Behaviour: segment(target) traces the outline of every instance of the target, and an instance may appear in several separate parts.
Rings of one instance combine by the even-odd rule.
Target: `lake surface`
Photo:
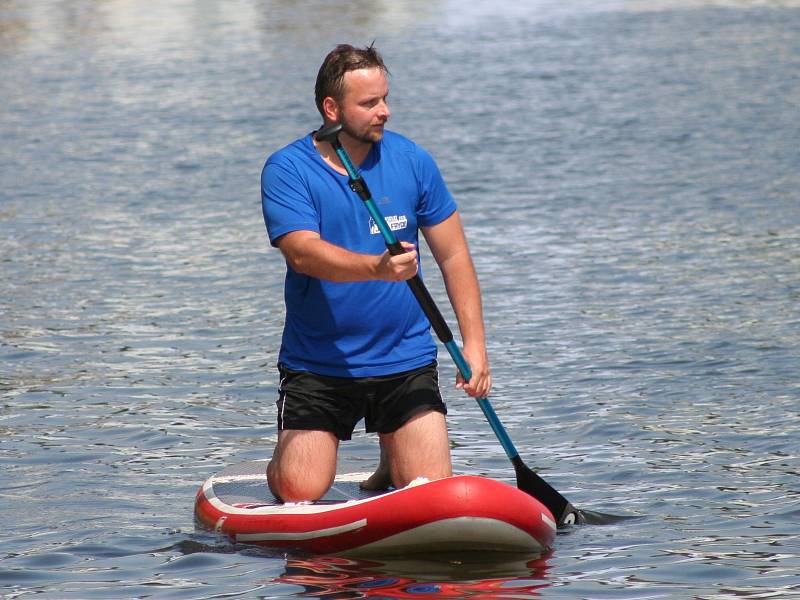
[[[0,1],[0,329],[0,596],[11,598],[458,597],[571,598],[800,598],[800,4],[796,2],[615,1],[590,2],[375,2],[162,0]],[[484,559],[373,562],[295,556],[238,546],[195,528],[191,511],[200,482],[231,463],[268,457],[275,439],[276,360],[283,317],[281,256],[266,243],[257,181],[266,155],[320,124],[313,102],[314,77],[324,55],[339,41],[367,44],[374,39],[392,71],[392,126],[432,152],[459,203],[481,280],[495,384],[491,400],[526,462],[578,507],[638,518],[563,532],[550,555],[492,562]],[[446,386],[455,471],[513,481],[513,470],[475,403]],[[375,439],[360,432],[341,449],[339,471],[367,471],[377,459]],[[444,307],[445,295],[428,256],[428,285]],[[442,352],[443,380],[453,380],[454,370]]]

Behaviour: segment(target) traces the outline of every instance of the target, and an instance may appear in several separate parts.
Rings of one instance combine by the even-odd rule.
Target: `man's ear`
[[[328,96],[323,99],[322,106],[326,121],[332,122],[334,123],[339,122],[340,112],[340,108],[338,103],[332,96]]]

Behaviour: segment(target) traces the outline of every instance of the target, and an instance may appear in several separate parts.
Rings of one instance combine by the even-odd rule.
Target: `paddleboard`
[[[338,476],[333,486],[323,498],[313,503],[280,503],[272,495],[266,483],[266,461],[251,461],[228,467],[205,481],[196,495],[195,516],[201,526],[225,535],[235,543],[253,544],[317,554],[338,554],[350,556],[381,556],[439,552],[499,552],[540,553],[552,547],[556,532],[556,523],[550,511],[536,499],[509,484],[484,477],[461,475],[439,480],[414,482],[405,488],[383,492],[368,492],[360,489],[358,483],[366,478],[365,474]]]

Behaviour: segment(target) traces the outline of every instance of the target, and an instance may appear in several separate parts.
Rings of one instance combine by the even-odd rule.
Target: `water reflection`
[[[298,36],[302,39],[306,37],[311,41],[329,33],[341,33],[343,27],[352,28],[354,33],[359,32],[367,38],[377,32],[385,36],[387,31],[398,30],[424,20],[437,9],[440,2],[431,2],[419,3],[411,2],[352,0],[345,2],[315,0],[298,6],[298,3],[290,0],[274,0],[259,5],[257,9],[260,16],[258,24],[263,31],[275,34]],[[370,39],[356,41],[368,43]],[[298,42],[298,38],[294,36],[293,41]]]
[[[487,561],[485,556],[474,555],[444,558],[436,556],[381,561],[348,559],[343,557],[327,556],[288,559],[285,572],[272,582],[301,586],[303,590],[294,596],[330,599],[379,597],[384,598],[515,598],[520,599],[541,597],[540,590],[549,586],[547,579],[547,557],[534,558],[514,556],[498,562]]]

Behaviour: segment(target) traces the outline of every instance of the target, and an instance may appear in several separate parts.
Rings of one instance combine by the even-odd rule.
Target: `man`
[[[422,231],[444,278],[447,291],[456,315],[472,377],[467,383],[459,377],[456,385],[472,396],[487,396],[491,383],[478,282],[455,204],[431,156],[408,139],[383,129],[389,117],[387,69],[374,46],[362,49],[340,44],[326,57],[319,71],[315,88],[316,104],[326,126],[342,124],[339,139],[356,167],[360,170],[386,219],[408,253],[390,256],[378,230],[356,194],[349,189],[346,171],[329,143],[315,141],[312,132],[269,157],[262,173],[262,205],[270,242],[279,248],[288,264],[285,285],[286,318],[279,358],[278,442],[266,472],[271,491],[285,503],[319,499],[334,481],[339,440],[349,440],[356,423],[364,417],[367,431],[379,433],[382,457],[376,473],[363,486],[368,488],[403,487],[419,476],[434,480],[452,475],[445,415],[447,410],[439,394],[435,344],[430,333],[430,325],[405,282],[419,271],[418,230]]]

